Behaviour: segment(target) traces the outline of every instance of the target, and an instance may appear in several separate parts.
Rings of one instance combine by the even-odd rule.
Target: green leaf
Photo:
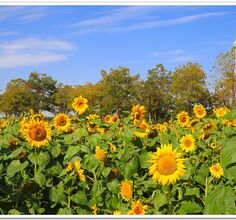
[[[60,155],[61,151],[61,147],[60,144],[56,144],[58,145],[52,145],[48,146],[48,149],[51,155],[55,158],[56,158]]]
[[[191,188],[186,188],[186,190],[185,195],[188,196],[194,196],[199,197],[200,193],[200,192],[199,188],[195,187]]]
[[[205,180],[209,173],[209,167],[205,164],[203,164],[198,171],[196,177],[195,175],[195,180],[202,185],[205,185]]]
[[[227,179],[236,180],[236,165],[235,165],[231,167],[228,167],[225,171],[225,175],[224,175]]]
[[[180,214],[190,214],[201,213],[202,211],[202,207],[198,204],[194,202],[187,201],[183,201],[181,204],[181,206],[177,213]]]
[[[99,134],[95,134],[91,135],[87,138],[88,144],[94,147],[99,145],[101,140],[102,140],[102,136]]]
[[[64,158],[64,161],[68,161],[71,160],[72,157],[80,151],[80,146],[70,146],[68,149]]]
[[[8,211],[8,214],[11,215],[19,215],[23,214],[23,213],[15,209],[12,209]]]
[[[159,208],[166,204],[167,204],[167,199],[165,195],[158,190],[155,192],[155,195],[153,199],[154,207],[156,210],[159,210]]]
[[[18,160],[13,160],[10,164],[7,169],[7,175],[8,177],[12,177],[18,172],[26,168],[28,165],[29,164],[28,161],[23,162],[25,163],[20,163],[20,161]]]
[[[28,157],[29,160],[33,163],[38,165],[41,170],[47,166],[47,165],[50,161],[50,156],[48,152],[40,152],[39,154],[35,154],[31,153]]]
[[[236,136],[232,138],[226,143],[226,144],[220,154],[220,160],[222,165],[225,166],[230,165],[228,164],[235,163],[236,161]]]
[[[236,119],[236,109],[233,109],[233,110],[229,112],[223,116],[223,119],[232,120]]]
[[[223,183],[220,183],[213,191],[209,193],[207,197],[206,197],[204,214],[235,214],[235,194],[231,187],[227,186],[224,186]]]
[[[118,194],[119,192],[119,181],[116,179],[111,182],[107,183],[107,187],[109,191],[115,194]]]
[[[146,151],[142,152],[139,156],[139,160],[141,168],[149,168],[150,167],[150,163],[147,161],[151,159],[150,158],[151,153]]]
[[[69,207],[67,208],[60,208],[57,214],[62,215],[69,215],[73,214],[73,209]]]
[[[95,197],[100,196],[103,192],[104,191],[102,181],[101,180],[97,180],[96,182],[95,180],[93,187],[91,191],[93,196]]]
[[[47,171],[49,174],[58,175],[60,174],[63,169],[63,168],[59,162],[57,162],[56,165],[54,165],[51,167],[47,169]]]
[[[75,203],[81,205],[87,205],[88,203],[88,201],[86,195],[83,191],[80,191],[75,194],[71,196],[71,200]]]
[[[41,187],[45,184],[46,180],[46,179],[43,173],[37,172],[34,177],[35,182],[39,184]]]
[[[49,199],[53,202],[62,203],[65,199],[65,197],[63,184],[62,182],[60,183],[59,183],[57,187],[52,187],[50,190],[49,195]]]
[[[106,178],[109,174],[111,170],[111,168],[110,167],[106,167],[102,169],[102,175]]]
[[[19,147],[21,148],[18,148],[11,153],[11,154],[6,157],[6,159],[11,159],[16,157],[23,151],[23,147]]]

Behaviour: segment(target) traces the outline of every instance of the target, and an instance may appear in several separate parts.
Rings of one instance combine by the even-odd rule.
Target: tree
[[[101,92],[103,97],[101,101],[101,107],[103,112],[105,113],[109,113],[113,112],[120,113],[125,110],[130,110],[130,107],[131,109],[133,103],[137,100],[137,94],[139,83],[139,75],[137,75],[131,76],[130,71],[128,68],[122,67],[120,67],[116,69],[111,69],[109,73],[108,73],[104,70],[102,70],[101,74],[102,78],[100,82],[99,83],[101,87]]]
[[[16,80],[11,80],[7,85],[5,90],[3,94],[0,95],[0,112],[6,116],[6,117],[12,115],[19,116],[21,113],[29,111],[30,107],[30,95],[28,87],[27,81],[26,81],[22,79],[14,79]]]
[[[217,107],[218,106],[222,105],[230,107],[236,107],[236,80],[234,71],[235,65],[235,59],[236,47],[233,47],[230,51],[224,54],[222,53],[217,57],[215,66],[213,68],[215,72],[217,79],[215,84],[214,99],[214,103]]]
[[[173,73],[173,79],[171,89],[173,97],[173,103],[175,106],[177,112],[183,110],[185,110],[189,112],[191,111],[193,105],[197,103],[200,103],[206,106],[210,105],[210,94],[206,86],[205,79],[206,75],[202,68],[199,64],[187,63],[187,64],[180,66],[177,67]]]
[[[171,72],[166,70],[164,66],[162,64],[158,64],[157,66],[152,69],[148,71],[148,76],[146,81],[143,81],[142,101],[142,105],[143,103],[145,105],[147,109],[149,114],[149,118],[156,122],[159,119],[164,119],[171,115],[168,115],[171,109],[171,95],[170,91],[171,81]]]
[[[52,77],[48,76],[45,74],[40,74],[36,72],[32,72],[29,77],[28,81],[27,82],[29,88],[29,92],[31,95],[31,102],[30,104],[33,110],[37,113],[41,110],[42,111],[46,111],[53,112],[54,108],[54,94],[56,91],[56,87],[57,81],[53,80]]]

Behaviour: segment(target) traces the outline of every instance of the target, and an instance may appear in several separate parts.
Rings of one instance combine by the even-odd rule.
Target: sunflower
[[[181,138],[180,142],[181,144],[181,148],[186,152],[190,152],[194,151],[195,147],[195,140],[191,134],[189,134],[185,135],[185,136]]]
[[[112,153],[114,153],[116,150],[116,146],[112,143],[109,142],[108,144]]]
[[[213,109],[213,111],[217,118],[221,118],[222,117],[228,112],[229,112],[229,109],[226,107],[221,107]]]
[[[132,188],[132,183],[130,181],[124,180],[126,181],[122,181],[120,185],[120,193],[123,199],[127,201],[131,200],[132,198],[133,191]]]
[[[101,135],[104,135],[109,129],[108,128],[104,128],[98,127],[97,130]]]
[[[206,115],[206,109],[201,105],[195,105],[193,109],[195,116],[200,119],[205,117]]]
[[[212,122],[206,124],[202,127],[201,134],[200,138],[204,140],[208,138],[214,131],[216,127],[216,125]]]
[[[101,161],[105,161],[104,160],[106,156],[106,151],[100,148],[100,146],[96,146],[95,156],[97,160]]]
[[[113,123],[115,123],[119,121],[119,116],[116,114],[112,116],[111,121]]]
[[[109,124],[112,123],[112,115],[108,115],[110,114],[106,115],[104,118],[104,121]]]
[[[84,171],[85,170],[81,169],[81,165],[79,160],[76,160],[74,163],[75,169],[79,177],[82,182],[85,182],[85,178]]]
[[[90,115],[86,117],[86,119],[91,120],[95,119],[99,119],[101,117],[97,114],[90,114]]]
[[[214,149],[216,148],[216,143],[211,143],[210,146],[213,150]]]
[[[163,124],[158,123],[157,125],[156,123],[155,129],[159,132],[166,132],[167,130],[167,123],[163,123]]]
[[[181,127],[185,127],[189,125],[190,119],[190,117],[187,112],[183,111],[179,113],[178,113],[176,117],[177,118],[177,122]]]
[[[152,179],[163,185],[170,184],[174,184],[178,178],[182,177],[183,176],[185,171],[184,160],[181,153],[177,153],[177,151],[176,150],[172,150],[172,146],[173,145],[169,144],[167,145],[162,145],[160,149],[159,147],[157,150],[158,151],[151,154],[151,160],[149,161],[153,164],[149,169],[149,174],[153,175]]]
[[[65,131],[66,132],[70,129],[71,125],[70,119],[69,116],[63,113],[59,114],[54,117],[54,127],[61,131]]]
[[[23,117],[19,123],[20,126],[19,133],[24,136],[25,134],[25,130],[27,127],[29,121],[30,120],[25,117]]]
[[[139,132],[137,131],[133,133],[138,137],[143,138],[144,138],[148,137],[148,133],[146,132]]]
[[[82,96],[77,97],[79,98],[75,98],[72,104],[72,108],[80,115],[84,113],[89,106],[88,104],[88,100]]]
[[[223,169],[220,164],[221,163],[215,163],[217,164],[213,164],[209,169],[211,173],[214,177],[219,178],[222,176],[223,176]]]
[[[66,172],[70,172],[74,167],[74,164],[71,162],[70,162],[67,167],[66,170]]]
[[[87,128],[89,132],[94,132],[100,127],[98,125],[91,122],[87,122]]]
[[[39,121],[31,120],[25,126],[24,134],[27,141],[28,141],[29,145],[33,147],[37,147],[46,146],[51,139],[51,131],[49,127],[47,126],[47,122],[43,121]]]
[[[143,106],[139,104],[134,106],[133,105],[131,116],[132,114],[133,119],[138,121],[142,121],[144,119],[144,115],[146,111],[144,106]]]
[[[196,126],[199,122],[199,120],[198,119],[194,119],[190,121],[190,128],[192,132],[196,132],[198,130]]]
[[[142,204],[139,200],[137,201],[132,202],[131,206],[131,210],[127,213],[130,215],[145,215],[147,207],[146,205],[142,205]]]
[[[113,215],[121,215],[121,211],[115,210],[113,213]]]
[[[232,119],[234,120],[222,120],[222,123],[228,127],[235,127],[236,125],[236,119]]]
[[[96,205],[95,204],[92,208],[92,211],[94,215],[97,215],[98,209]]]

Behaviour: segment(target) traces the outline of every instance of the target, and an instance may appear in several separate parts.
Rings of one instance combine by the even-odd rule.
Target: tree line
[[[0,95],[0,113],[3,117],[20,116],[31,109],[36,113],[43,111],[54,113],[63,112],[67,114],[71,112],[71,104],[74,98],[80,95],[84,96],[89,99],[90,113],[106,114],[117,113],[121,116],[131,109],[134,104],[140,103],[146,107],[149,119],[155,122],[168,120],[179,111],[186,111],[190,112],[194,104],[200,103],[209,109],[220,106],[226,106],[230,108],[236,107],[236,82],[234,70],[235,66],[235,48],[232,48],[229,52],[218,55],[213,70],[215,81],[211,92],[206,83],[206,74],[200,64],[196,63],[188,63],[176,67],[174,71],[168,71],[162,64],[158,64],[147,72],[147,79],[142,80],[138,74],[134,75],[130,72],[129,68],[121,67],[107,71],[101,70],[101,79],[96,83],[87,83],[83,85],[66,85],[58,82],[48,75],[35,72],[30,73],[29,78],[26,80],[20,78],[11,80],[6,86],[5,90]]]

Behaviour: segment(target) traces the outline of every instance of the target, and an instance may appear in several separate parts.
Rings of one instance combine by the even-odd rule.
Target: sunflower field
[[[72,106],[75,111],[73,115],[59,114],[53,118],[45,117],[43,113],[37,114],[30,112],[19,118],[0,119],[0,214],[52,214],[105,215],[140,215],[148,214],[152,215],[171,214],[236,214],[236,110],[230,110],[225,107],[216,108],[212,111],[206,109],[201,105],[194,105],[192,112],[181,112],[173,119],[167,122],[155,124],[146,120],[145,107],[140,104],[136,105],[122,118],[115,114],[101,116],[97,114],[86,114],[90,104],[87,99],[81,96],[74,100]]]

